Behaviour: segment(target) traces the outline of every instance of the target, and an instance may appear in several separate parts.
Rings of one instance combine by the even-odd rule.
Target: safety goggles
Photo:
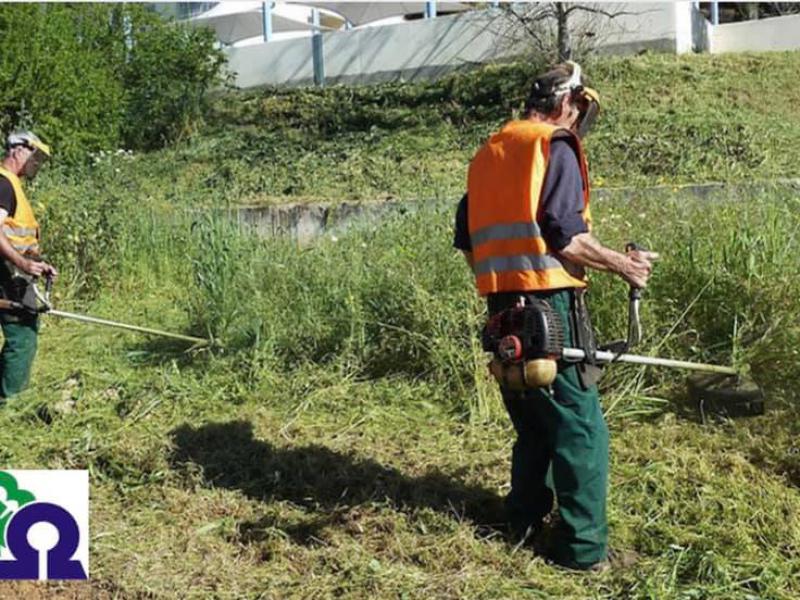
[[[587,87],[582,84],[581,79],[582,72],[579,64],[569,61],[573,68],[572,74],[569,80],[556,88],[555,93],[570,93],[572,102],[579,109],[579,114],[574,127],[575,133],[581,138],[586,137],[593,126],[596,120],[600,110],[600,102],[599,93],[592,88]]]

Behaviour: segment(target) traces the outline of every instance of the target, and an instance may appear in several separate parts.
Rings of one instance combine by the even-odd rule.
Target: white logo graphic
[[[89,495],[88,472],[84,470],[0,470],[0,579],[87,579],[89,563],[88,541],[89,533]]]

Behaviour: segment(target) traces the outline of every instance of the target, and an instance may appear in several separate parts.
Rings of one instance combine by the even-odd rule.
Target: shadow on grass
[[[187,463],[201,466],[205,481],[216,486],[240,491],[251,498],[265,502],[284,500],[309,509],[320,516],[300,524],[279,524],[268,518],[240,526],[240,542],[258,542],[265,528],[278,527],[295,542],[305,544],[313,543],[321,529],[330,525],[342,525],[343,511],[366,503],[388,501],[400,511],[411,512],[416,509],[427,508],[475,524],[479,537],[492,537],[505,533],[503,503],[496,493],[481,487],[464,484],[439,471],[433,471],[418,477],[406,476],[396,469],[369,459],[360,458],[315,444],[296,448],[277,448],[265,441],[253,438],[252,424],[246,421],[222,422],[195,428],[185,424],[170,432],[175,446],[170,462],[177,471],[185,470]]]

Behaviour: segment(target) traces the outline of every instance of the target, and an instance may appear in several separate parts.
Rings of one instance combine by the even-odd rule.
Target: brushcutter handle
[[[626,350],[632,348],[640,343],[642,336],[641,325],[639,311],[639,306],[642,296],[642,289],[631,285],[629,291],[628,326],[628,333],[626,343]],[[634,242],[628,242],[625,247],[626,254],[633,251],[647,251],[644,247]]]
[[[634,251],[648,251],[644,247],[635,242],[628,242],[625,247],[625,251],[627,252]]]
[[[6,299],[0,299],[0,311],[18,311],[24,309],[23,305],[17,302]]]
[[[629,292],[629,300],[640,300],[642,296],[642,289],[635,287],[631,284]],[[648,251],[644,247],[634,242],[628,242],[625,246],[625,252],[628,253],[634,251]]]

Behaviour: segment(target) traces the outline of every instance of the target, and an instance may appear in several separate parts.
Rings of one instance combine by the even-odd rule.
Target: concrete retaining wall
[[[790,15],[786,16],[718,25],[712,28],[710,48],[712,53],[753,51],[788,50],[800,49],[800,15]]]
[[[445,201],[401,201],[294,204],[239,208],[228,214],[242,226],[263,237],[284,236],[295,238],[302,246],[322,234],[335,234],[353,226],[374,225],[388,218],[424,209],[455,210],[458,198]],[[735,184],[713,183],[676,186],[665,185],[646,188],[602,188],[592,191],[593,201],[626,201],[639,200],[658,201],[670,197],[678,197],[706,202],[735,200],[756,193],[776,189],[788,189],[800,193],[800,178],[783,180]]]
[[[450,72],[492,62],[509,60],[527,53],[530,47],[519,34],[514,23],[497,10],[480,10],[433,19],[322,34],[327,83],[373,83],[382,81],[431,79]],[[796,15],[712,26],[708,22],[691,2],[637,2],[607,6],[609,10],[621,9],[629,13],[612,20],[586,13],[576,13],[572,22],[575,31],[589,30],[595,33],[600,52],[611,54],[635,53],[646,49],[672,53],[710,51],[716,53],[728,52],[800,49],[800,15]],[[227,49],[230,71],[235,74],[236,85],[245,88],[267,85],[284,86],[310,85],[314,82],[310,38],[298,38]]]
[[[426,20],[322,34],[327,83],[369,83],[392,80],[411,80],[435,78],[449,72],[495,61],[507,60],[525,53],[531,47],[518,32],[518,25],[497,10],[481,10]],[[608,11],[621,7],[628,13],[613,20],[587,13],[576,13],[572,24],[581,31],[588,22],[605,52],[632,53],[647,49],[669,52],[690,52],[696,45],[694,33],[697,10],[691,2],[639,2],[609,6]],[[267,85],[304,85],[313,83],[313,69],[310,38],[299,38],[226,49],[230,69],[235,75],[236,86],[246,88]]]

